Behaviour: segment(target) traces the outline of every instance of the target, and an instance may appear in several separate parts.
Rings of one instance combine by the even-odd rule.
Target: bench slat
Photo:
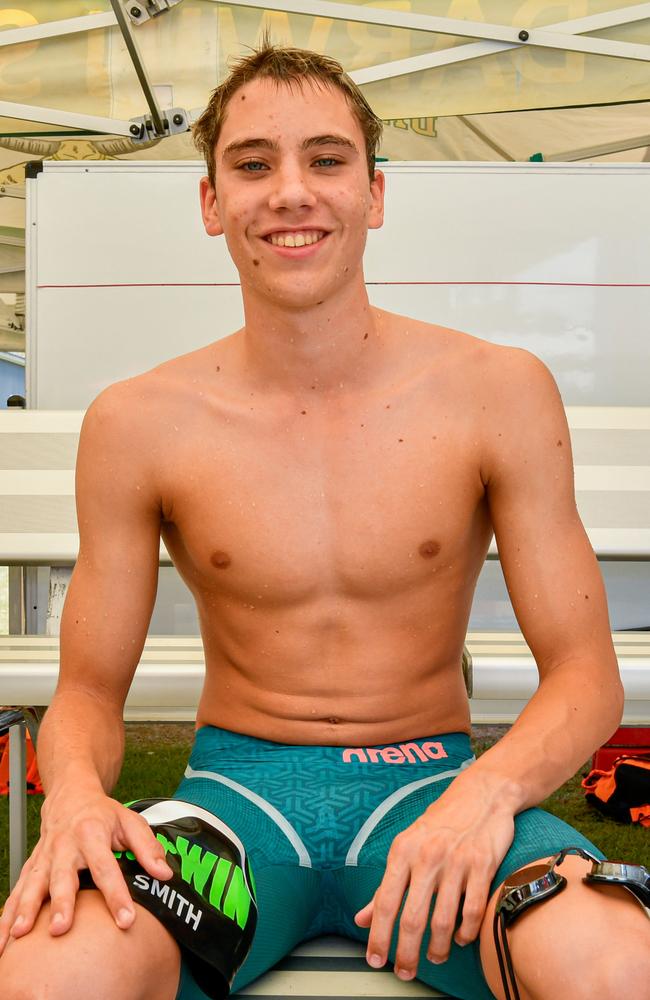
[[[200,637],[176,637],[148,636],[126,703],[125,718],[129,721],[193,721],[202,687],[204,674],[204,656]],[[516,633],[481,633],[468,633],[466,645],[472,659],[473,675],[473,696],[470,700],[471,721],[484,724],[510,723],[515,720],[537,687],[538,675],[533,656],[522,636]],[[57,637],[29,636],[0,636],[0,680],[1,700],[8,705],[47,705],[51,701],[57,681],[59,658],[59,642]],[[650,719],[650,633],[646,632],[614,633],[613,641],[625,690],[624,725],[642,724]]]
[[[376,997],[385,1000],[401,1000],[406,997],[434,997],[442,998],[448,996],[416,981],[401,982],[389,968],[382,970],[371,970],[365,960],[365,946],[360,942],[328,935],[301,944],[272,970],[235,994],[233,998],[255,996],[284,1000],[288,997],[316,1000],[334,997],[344,997],[348,1000],[364,997]]]
[[[84,413],[79,411],[8,410],[0,412],[0,526],[0,564],[35,565],[73,565],[78,553],[73,473],[78,435]],[[592,546],[601,559],[650,559],[650,407],[570,407],[566,407],[574,459],[577,504]],[[164,546],[160,546],[160,564],[172,564]],[[494,540],[490,547],[489,558],[499,558]]]

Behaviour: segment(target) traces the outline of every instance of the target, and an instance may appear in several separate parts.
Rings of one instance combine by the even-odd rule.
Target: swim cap
[[[175,874],[168,880],[158,880],[145,871],[130,851],[115,853],[133,899],[154,914],[169,931],[181,948],[184,960],[200,988],[211,998],[218,1000],[227,997],[234,977],[250,950],[257,921],[257,906],[253,877],[243,844],[232,830],[215,816],[199,806],[177,799],[146,799],[129,803],[128,807],[142,815],[164,848],[166,861]]]

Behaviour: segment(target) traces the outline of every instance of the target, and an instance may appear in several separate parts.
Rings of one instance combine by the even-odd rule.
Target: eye
[[[239,165],[238,169],[240,169],[246,172],[261,172],[267,168],[266,164],[265,164],[260,161],[253,160],[249,160]]]
[[[341,161],[333,157],[322,157],[315,161],[315,165],[323,165],[329,167],[338,165]]]

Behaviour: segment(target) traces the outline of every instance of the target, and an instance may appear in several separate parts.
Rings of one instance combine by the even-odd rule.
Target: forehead
[[[254,79],[236,90],[227,105],[216,148],[217,154],[230,142],[253,135],[268,137],[280,143],[290,144],[301,142],[307,135],[332,133],[343,134],[352,139],[361,151],[365,145],[360,123],[352,111],[345,94],[337,87],[323,84],[307,77],[302,84],[287,84],[268,79]]]

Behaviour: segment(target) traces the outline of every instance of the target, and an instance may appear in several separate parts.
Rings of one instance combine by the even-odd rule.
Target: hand
[[[395,970],[400,979],[412,979],[416,974],[422,941],[434,892],[437,896],[431,922],[431,936],[426,957],[436,965],[447,960],[460,902],[463,892],[462,922],[453,939],[462,946],[477,938],[487,905],[491,881],[514,836],[513,811],[500,799],[496,780],[482,774],[479,782],[466,771],[410,826],[395,838],[388,855],[385,874],[373,898],[354,918],[358,926],[370,928],[367,952],[368,963],[377,968],[385,964],[397,915],[407,889],[407,895],[400,921]]]
[[[142,817],[94,788],[91,792],[63,788],[47,796],[42,811],[41,836],[30,858],[26,861],[18,881],[6,903],[0,921],[0,956],[9,937],[20,938],[30,931],[45,900],[51,898],[49,931],[54,937],[63,934],[71,928],[79,884],[78,871],[88,868],[118,927],[128,929],[135,918],[135,906],[112,851],[129,849],[150,875],[163,880],[171,877],[172,872],[165,860],[164,849]]]

